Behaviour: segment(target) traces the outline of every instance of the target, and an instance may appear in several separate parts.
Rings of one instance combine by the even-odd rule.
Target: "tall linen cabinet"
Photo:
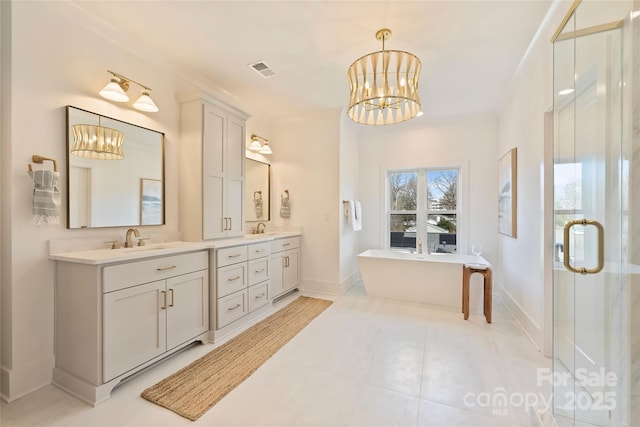
[[[202,94],[196,94],[182,99],[181,110],[180,187],[180,211],[183,236],[184,240],[197,241],[244,235],[244,179],[245,133],[247,114],[212,97]]]

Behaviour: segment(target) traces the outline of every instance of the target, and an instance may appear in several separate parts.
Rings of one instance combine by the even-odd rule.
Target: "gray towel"
[[[283,218],[289,218],[290,216],[289,197],[285,197],[281,195],[281,201],[280,216]]]
[[[263,211],[262,202],[262,198],[257,198],[255,199],[254,200],[255,212],[257,220],[258,219],[262,219]]]
[[[57,186],[59,178],[59,172],[50,170],[37,170],[28,172],[34,183],[33,195],[32,222],[36,224],[59,224],[59,220],[61,200],[61,193]]]

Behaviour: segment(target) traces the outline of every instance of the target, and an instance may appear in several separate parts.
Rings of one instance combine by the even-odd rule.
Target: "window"
[[[432,252],[453,253],[457,252],[458,196],[458,181],[459,171],[456,167],[445,169],[423,169],[403,171],[393,171],[388,173],[388,179],[389,245],[391,249],[401,250],[409,248],[416,249],[418,239],[423,240],[423,250]]]
[[[584,217],[582,203],[583,199],[582,176],[583,169],[581,163],[556,163],[554,166],[554,189],[555,231],[554,235],[555,239],[555,256],[557,260],[561,260],[564,252],[564,226],[566,222],[575,219],[580,219]],[[575,260],[583,261],[585,259],[584,244],[585,237],[584,235],[585,229],[582,227],[573,227],[571,237],[571,254]]]

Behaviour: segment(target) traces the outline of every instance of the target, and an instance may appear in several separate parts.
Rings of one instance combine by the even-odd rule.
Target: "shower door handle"
[[[573,220],[566,223],[564,227],[564,267],[568,270],[574,273],[579,273],[583,275],[590,274],[596,274],[603,270],[604,264],[604,229],[601,223],[595,220],[581,219],[577,220]],[[584,267],[576,268],[571,265],[570,258],[570,229],[575,225],[580,225],[585,226],[591,225],[595,226],[598,231],[598,263],[596,267],[589,269]]]

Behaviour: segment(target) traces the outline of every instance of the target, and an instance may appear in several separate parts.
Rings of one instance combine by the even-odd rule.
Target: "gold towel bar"
[[[50,161],[53,163],[53,167],[54,171],[57,171],[57,163],[55,159],[41,156],[39,155],[32,155],[32,161],[35,163],[39,164],[43,164],[44,161]],[[30,163],[28,166],[28,171],[32,171],[32,167]]]

